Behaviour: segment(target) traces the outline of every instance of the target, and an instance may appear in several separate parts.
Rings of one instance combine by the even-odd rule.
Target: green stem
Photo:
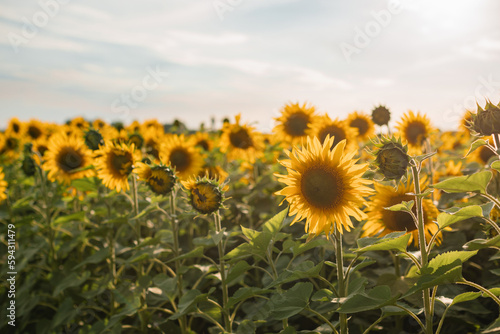
[[[171,217],[173,233],[174,249],[174,255],[176,258],[180,255],[179,242],[179,227],[177,218],[176,213],[176,202],[175,198],[176,193],[174,189],[171,193],[170,200]],[[177,281],[177,286],[178,290],[179,300],[183,297],[183,280],[182,275],[180,272],[180,263],[177,258],[174,262]],[[187,326],[186,328],[187,320],[184,314],[183,316],[179,318],[179,322],[181,329],[181,333],[183,334],[187,333]]]
[[[491,298],[500,306],[500,300],[497,296],[487,289],[480,285],[470,281],[468,281],[464,279],[463,281],[460,281],[456,283],[461,284],[468,285],[477,289],[481,291],[485,294],[486,294]]]
[[[340,298],[346,297],[347,292],[345,288],[343,261],[342,235],[338,229],[339,228],[335,228],[335,237],[336,257],[337,271],[338,291]],[[347,319],[347,314],[341,313],[339,314],[340,330],[340,334],[348,334]]]
[[[493,196],[489,194],[485,193],[486,194],[479,194],[489,199],[490,200],[500,209],[500,201],[498,200]]]
[[[314,310],[309,307],[306,307],[305,310],[310,312],[314,314],[323,321],[331,328],[333,333],[338,334],[339,334],[334,325],[325,317],[320,313]]]
[[[398,256],[396,255],[391,251],[389,251],[390,254],[393,260],[394,264],[395,271],[395,275],[399,278],[401,276],[400,271],[400,260]]]
[[[382,314],[378,319],[367,328],[363,333],[364,334],[368,334],[371,330],[372,329],[385,318]]]
[[[223,310],[223,316],[224,320],[225,330],[230,333],[232,332],[232,324],[229,315],[228,305],[229,303],[228,288],[226,282],[226,273],[224,257],[223,238],[220,238],[218,243],[219,263],[219,269],[221,277],[221,285],[223,297],[223,304],[222,302]],[[215,225],[217,234],[223,233],[222,230],[220,215],[219,210],[214,214],[215,218]]]
[[[490,219],[486,217],[480,217],[482,218],[487,222],[494,228],[498,235],[499,233],[500,235],[500,227],[495,223],[497,222],[495,222]]]
[[[421,256],[421,266],[423,267],[428,264],[428,258],[426,241],[425,236],[424,218],[423,211],[423,206],[420,186],[419,173],[419,168],[416,166],[412,166],[411,169],[412,169],[415,192],[417,225],[418,229],[419,244],[420,248]],[[433,331],[433,318],[430,297],[430,289],[423,289],[423,295],[424,307],[426,322],[426,333],[431,334]]]
[[[137,183],[135,175],[132,175],[132,187],[133,205],[134,217],[138,216],[139,215],[138,194],[137,187]],[[140,220],[136,218],[136,232],[138,240],[138,244],[139,244],[141,236],[141,229]]]
[[[425,332],[426,328],[424,325],[416,315],[408,309],[400,305],[396,304],[395,306],[402,309],[403,310],[413,318],[420,326]]]

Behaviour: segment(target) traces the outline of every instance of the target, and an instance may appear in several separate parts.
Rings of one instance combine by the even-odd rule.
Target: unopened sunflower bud
[[[104,141],[102,136],[99,131],[93,129],[89,129],[85,134],[85,138],[84,136],[86,146],[93,151],[98,150],[100,145],[104,145]]]
[[[380,143],[376,143],[375,145],[378,149],[374,154],[376,158],[375,163],[380,173],[388,180],[399,180],[405,175],[410,161],[410,157],[408,154],[408,149],[406,145],[402,146],[401,139],[382,137]]]
[[[379,106],[373,109],[372,112],[372,119],[374,123],[380,126],[389,124],[390,118],[390,113],[389,109],[382,105],[379,105]]]
[[[489,100],[483,110],[478,104],[477,114],[471,114],[472,119],[469,123],[469,129],[473,130],[483,136],[488,136],[500,133],[500,102],[498,106],[494,106]]]

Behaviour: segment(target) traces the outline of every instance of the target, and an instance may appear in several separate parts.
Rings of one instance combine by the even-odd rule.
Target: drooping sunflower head
[[[415,200],[414,196],[407,194],[413,191],[413,182],[402,183],[401,181],[396,189],[392,186],[375,183],[375,194],[369,202],[367,209],[368,220],[363,227],[362,237],[379,235],[377,236],[381,237],[393,232],[406,231],[411,234],[409,245],[412,241],[416,246],[418,243],[418,232],[416,224],[409,213],[402,211],[393,211],[384,209],[394,205]],[[428,243],[433,235],[438,231],[438,227],[433,221],[437,219],[438,211],[430,199],[424,199],[423,203],[425,234]],[[436,238],[437,244],[440,244],[442,237],[440,233]],[[412,206],[413,213],[416,215],[416,207]],[[422,186],[426,180],[422,180]]]
[[[387,125],[389,125],[388,124],[390,120],[390,112],[388,108],[382,105],[379,105],[372,110],[372,119],[374,123],[380,126]]]
[[[32,149],[33,145],[32,143],[26,143],[24,147],[23,154],[23,158],[21,164],[21,169],[27,177],[35,175],[36,171],[36,163],[34,159],[33,158],[33,153]]]
[[[312,125],[311,129],[310,134],[317,137],[322,144],[328,136],[334,139],[331,149],[343,140],[346,140],[346,144],[348,148],[355,148],[356,142],[357,129],[349,126],[346,121],[342,121],[337,118],[333,120],[326,114],[317,118],[316,122]]]
[[[315,108],[314,106],[308,107],[305,102],[301,107],[298,102],[294,104],[286,104],[281,111],[281,116],[275,119],[278,124],[274,127],[273,132],[284,144],[295,144],[300,143],[302,138],[305,138],[310,127],[316,121]]]
[[[371,118],[368,114],[360,112],[354,111],[348,115],[346,120],[349,126],[356,129],[358,133],[357,137],[360,141],[364,142],[370,139],[375,133],[375,127],[373,122]]]
[[[262,155],[264,148],[263,142],[261,136],[253,127],[246,124],[242,125],[240,123],[240,115],[236,115],[236,124],[227,124],[224,126],[220,141],[221,151],[222,152],[227,154],[227,158],[231,160],[236,159],[241,159],[253,163],[257,157],[263,156]]]
[[[224,186],[220,184],[217,180],[205,178],[191,178],[186,181],[180,181],[188,192],[191,205],[198,212],[202,214],[210,214],[215,212],[221,208],[224,200]]]
[[[101,147],[100,146],[104,145],[104,140],[102,135],[98,130],[94,129],[88,129],[84,134],[84,139],[85,143],[89,149],[93,151],[97,150]]]
[[[92,176],[94,172],[90,167],[92,164],[92,157],[91,152],[87,147],[81,137],[74,135],[68,136],[65,132],[60,132],[51,136],[49,141],[48,148],[44,155],[44,161],[42,168],[48,172],[48,178],[53,181],[58,181],[69,186],[72,180]]]
[[[402,143],[401,138],[397,138],[393,137],[389,138],[382,136],[379,141],[374,143],[376,149],[374,152],[375,160],[374,164],[379,172],[383,175],[386,180],[394,180],[399,181],[404,176],[405,176],[411,159],[408,153],[408,147]]]
[[[305,231],[313,236],[325,232],[327,236],[336,229],[341,232],[345,229],[348,231],[353,227],[350,216],[358,220],[364,219],[365,215],[361,208],[365,205],[364,196],[368,196],[372,190],[366,185],[370,182],[362,178],[363,173],[368,169],[368,164],[356,164],[357,160],[353,158],[357,150],[345,150],[346,142],[342,141],[332,149],[331,148],[334,139],[328,136],[322,145],[317,138],[309,137],[302,148],[294,147],[292,152],[286,151],[289,159],[280,162],[287,169],[288,175],[275,174],[280,182],[287,186],[275,194],[283,195],[290,206],[290,215],[296,215],[292,223],[306,219]]]
[[[136,169],[134,167],[134,171],[139,177],[139,179],[144,181],[155,194],[160,195],[168,195],[172,190],[176,183],[177,179],[172,169],[167,166],[161,164],[159,165],[154,164],[153,166],[138,161]]]
[[[6,181],[5,180],[5,175],[1,166],[0,169],[0,203],[1,203],[7,198],[7,194],[6,193],[8,185]]]
[[[430,121],[426,115],[419,112],[416,114],[410,110],[404,114],[400,122],[398,122],[396,128],[399,132],[399,136],[408,143],[410,153],[414,154],[420,154],[425,140],[430,137],[435,130],[431,125]]]
[[[182,135],[171,135],[166,137],[165,141],[161,147],[160,152],[160,160],[163,164],[172,166],[180,180],[186,180],[190,177],[198,175],[203,165],[203,157],[194,145],[192,141],[188,140]]]
[[[482,136],[488,136],[500,133],[500,103],[497,105],[492,104],[488,99],[484,108],[484,109],[478,104],[476,113],[471,113],[471,120],[469,124],[469,129],[470,129]]]
[[[124,143],[107,142],[102,146],[100,150],[95,151],[95,166],[97,170],[98,176],[107,188],[114,189],[118,192],[122,190],[130,190],[129,185],[128,178],[132,171],[135,163],[139,161],[141,157],[139,151],[135,149],[133,144],[129,146]]]

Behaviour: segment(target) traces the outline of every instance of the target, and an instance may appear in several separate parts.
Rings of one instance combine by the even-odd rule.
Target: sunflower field
[[[390,110],[381,104],[369,113],[353,112],[344,119],[330,117],[306,103],[285,104],[271,133],[261,133],[241,115],[223,121],[223,126],[188,130],[180,121],[164,125],[155,120],[125,124],[75,118],[63,124],[11,119],[0,132],[0,201],[1,333],[210,333],[303,333],[437,333],[500,333],[500,105],[488,104],[465,113],[461,125],[454,131],[441,131],[421,112],[408,111],[398,120],[391,119]]]

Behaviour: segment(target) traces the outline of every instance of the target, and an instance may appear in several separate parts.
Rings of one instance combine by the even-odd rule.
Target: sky
[[[242,114],[242,122],[250,122],[263,132],[270,132],[286,103],[306,103],[322,113],[343,119],[353,111],[369,112],[382,103],[392,111],[392,126],[409,110],[424,112],[436,127],[446,130],[455,129],[467,108],[475,111],[476,100],[482,106],[487,98],[497,105],[500,100],[500,1],[426,0],[379,1],[375,0],[340,1],[326,0],[196,0],[184,1],[162,0],[99,1],[53,0],[1,0],[0,5],[0,128],[4,128],[11,117],[27,120],[32,118],[61,123],[76,116],[128,123],[155,118],[168,124],[177,118],[193,129],[215,117],[217,127],[223,118]]]

